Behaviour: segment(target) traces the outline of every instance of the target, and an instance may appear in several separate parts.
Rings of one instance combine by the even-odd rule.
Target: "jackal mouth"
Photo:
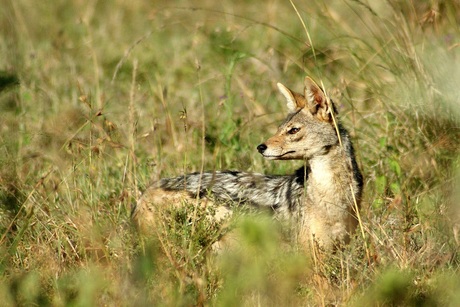
[[[274,159],[278,159],[282,158],[287,155],[290,154],[295,153],[295,151],[289,151],[280,155],[269,155],[261,154],[265,157],[263,158]]]

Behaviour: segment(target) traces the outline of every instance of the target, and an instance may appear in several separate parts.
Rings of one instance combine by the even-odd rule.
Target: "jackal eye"
[[[300,131],[300,128],[290,128],[292,129],[288,130],[288,134],[295,134]]]

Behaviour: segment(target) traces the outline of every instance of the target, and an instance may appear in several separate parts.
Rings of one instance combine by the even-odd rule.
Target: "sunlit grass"
[[[384,305],[401,303],[407,305],[458,305],[458,242],[453,238],[460,216],[458,205],[459,133],[459,5],[454,1],[384,2],[344,1],[293,2],[300,16],[290,2],[194,1],[167,2],[131,1],[56,1],[52,3],[7,0],[0,13],[0,260],[0,294],[6,305],[229,305]],[[297,249],[278,225],[260,216],[235,216],[231,224],[239,239],[237,249],[221,254],[210,253],[213,241],[226,231],[198,212],[190,226],[193,204],[167,213],[154,238],[139,238],[130,221],[131,207],[151,180],[198,170],[233,169],[280,174],[292,172],[301,162],[264,161],[254,148],[273,133],[285,114],[284,103],[276,91],[276,82],[281,82],[300,92],[305,74],[321,82],[337,104],[341,120],[352,134],[360,165],[365,177],[365,196],[361,210],[365,237],[358,235],[346,249],[324,259]]]

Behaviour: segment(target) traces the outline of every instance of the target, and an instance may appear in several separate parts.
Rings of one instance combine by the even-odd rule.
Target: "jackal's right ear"
[[[305,107],[305,99],[299,94],[295,92],[294,92],[282,84],[277,82],[277,86],[279,90],[287,100],[287,107],[290,113],[296,112],[296,111]]]
[[[307,101],[308,108],[309,108],[311,113],[317,116],[320,120],[327,121],[331,121],[331,112],[334,112],[334,108],[331,101],[328,98],[322,89],[309,77],[305,77],[305,97]]]

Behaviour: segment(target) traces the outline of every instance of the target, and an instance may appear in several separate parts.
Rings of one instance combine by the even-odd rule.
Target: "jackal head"
[[[277,133],[265,142],[257,146],[257,149],[265,158],[277,160],[310,159],[315,156],[326,153],[333,146],[339,142],[334,123],[333,117],[336,112],[332,102],[318,85],[310,78],[306,76],[305,81],[304,95],[296,93],[280,83],[277,84],[280,92],[287,99],[287,106],[290,113],[284,122],[278,129]]]

